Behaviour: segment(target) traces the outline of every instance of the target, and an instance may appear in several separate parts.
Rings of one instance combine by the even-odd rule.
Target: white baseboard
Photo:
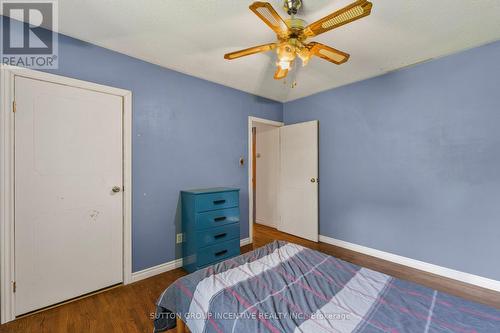
[[[130,282],[135,282],[157,275],[177,268],[182,267],[182,258],[171,261],[136,272],[132,272],[132,281]]]
[[[263,219],[256,217],[255,219],[255,223],[264,225],[268,225],[267,224],[264,219]]]
[[[135,282],[157,275],[178,268],[182,267],[183,262],[182,258],[180,258],[175,260],[155,266],[137,272],[133,272],[131,282]],[[240,239],[240,246],[244,246],[252,243],[250,238]]]
[[[276,221],[271,221],[271,223],[269,223],[269,221],[257,218],[255,219],[255,223],[266,226],[273,228],[277,228],[278,224],[278,222]]]
[[[322,242],[340,247],[396,263],[445,277],[492,290],[500,292],[500,281],[495,280],[464,272],[424,262],[413,259],[390,253],[371,248],[320,235],[318,239]]]
[[[240,247],[243,246],[253,243],[252,242],[250,238],[244,238],[246,239],[241,239],[240,242]]]

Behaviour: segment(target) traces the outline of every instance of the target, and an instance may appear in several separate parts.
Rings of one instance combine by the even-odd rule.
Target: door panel
[[[280,208],[281,218],[278,230],[317,242],[318,238],[318,121],[311,121],[302,123],[280,127]]]
[[[122,186],[122,97],[53,83],[15,76],[15,89],[16,110],[15,117],[15,276],[16,280],[15,307],[16,316],[28,312],[121,282],[123,275],[122,241],[123,221],[122,209],[123,199],[122,192],[113,193],[112,186]]]

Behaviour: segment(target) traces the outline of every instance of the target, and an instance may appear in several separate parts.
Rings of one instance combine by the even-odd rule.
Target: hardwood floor
[[[178,278],[186,274],[181,268],[128,285],[115,288],[50,309],[24,317],[0,326],[0,332],[19,333],[100,333],[125,332],[129,333],[140,332],[152,332],[152,321],[149,316],[156,310],[154,304],[161,292]]]
[[[125,286],[121,286],[47,310],[24,317],[0,326],[0,332],[18,333],[76,333],[80,332],[91,333],[106,333],[119,332],[136,333],[152,332],[152,321],[150,316],[154,313],[154,304],[161,292],[178,278],[186,274],[182,269],[177,269]],[[254,243],[242,248],[242,252],[246,252],[269,243],[276,239],[297,243],[335,256],[362,266],[383,272],[398,278],[409,280],[442,291],[496,307],[500,309],[500,293],[434,275],[324,243],[316,243],[295,237],[261,225],[254,225]]]

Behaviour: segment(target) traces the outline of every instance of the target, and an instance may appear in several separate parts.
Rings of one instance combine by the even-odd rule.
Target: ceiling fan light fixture
[[[280,61],[278,61],[277,65],[283,70],[289,70],[291,67],[291,63],[290,61],[282,60]]]
[[[248,7],[267,25],[276,33],[276,42],[253,47],[226,54],[224,58],[230,60],[249,55],[276,49],[277,67],[274,78],[278,80],[285,78],[294,65],[297,57],[301,58],[302,66],[306,66],[311,58],[315,56],[337,65],[347,62],[350,56],[349,54],[331,47],[308,39],[370,15],[373,4],[368,0],[357,0],[349,5],[330,14],[308,25],[305,21],[294,17],[298,9],[302,4],[302,0],[284,0],[284,7],[292,17],[284,20],[274,9],[270,3],[257,1]]]
[[[308,63],[311,57],[311,55],[310,51],[306,48],[303,48],[297,53],[302,62],[302,66],[305,67]]]
[[[279,44],[276,50],[277,57],[277,61],[276,65],[282,70],[291,70],[292,65],[297,55],[296,52],[296,47],[293,45],[288,41],[284,41]]]

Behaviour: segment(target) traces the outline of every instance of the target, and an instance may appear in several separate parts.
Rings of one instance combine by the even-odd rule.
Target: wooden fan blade
[[[303,31],[303,35],[307,37],[317,36],[318,35],[341,26],[359,19],[363,17],[367,16],[371,13],[372,3],[366,0],[359,0],[323,18],[307,26]]]
[[[284,37],[288,36],[288,27],[285,22],[274,9],[270,3],[264,2],[255,2],[248,7],[279,36]]]
[[[346,53],[333,48],[323,44],[315,42],[310,42],[307,46],[312,54],[330,62],[334,63],[338,65],[345,63],[349,59],[350,55]]]
[[[276,48],[276,43],[269,43],[267,44],[261,45],[241,50],[226,54],[224,56],[225,59],[230,60],[249,55],[262,52],[265,52],[273,49]]]
[[[276,71],[274,75],[274,79],[278,80],[282,79],[286,77],[288,73],[288,69],[282,69],[282,68],[278,66]]]

